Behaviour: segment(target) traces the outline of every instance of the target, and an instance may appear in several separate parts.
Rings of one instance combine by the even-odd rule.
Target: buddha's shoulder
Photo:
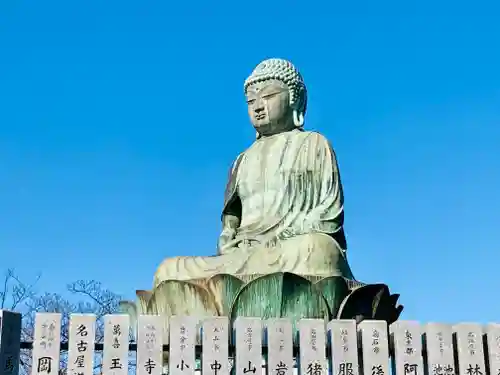
[[[300,132],[297,134],[301,134],[305,137],[308,137],[320,139],[325,139],[326,141],[326,137],[324,135],[317,131],[307,130],[305,130]]]
[[[326,137],[322,134],[316,131],[302,131],[298,133],[297,133],[301,138],[308,142],[314,142],[320,145],[322,144],[328,147],[330,143]]]

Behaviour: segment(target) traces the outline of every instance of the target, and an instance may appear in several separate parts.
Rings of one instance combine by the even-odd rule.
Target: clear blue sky
[[[135,289],[149,289],[155,269],[163,258],[175,255],[213,254],[220,228],[220,213],[227,170],[234,157],[253,142],[254,134],[247,117],[242,87],[245,78],[259,61],[273,56],[292,60],[302,72],[310,93],[306,129],[319,130],[331,140],[339,158],[345,193],[349,260],[358,279],[368,282],[386,282],[406,306],[404,318],[425,321],[499,321],[500,201],[500,1],[469,2],[421,0],[417,2],[275,1],[86,1],[1,1],[0,6],[0,234],[1,269],[14,266],[25,280],[42,271],[41,290],[62,291],[66,283],[78,279],[95,279],[132,299]]]

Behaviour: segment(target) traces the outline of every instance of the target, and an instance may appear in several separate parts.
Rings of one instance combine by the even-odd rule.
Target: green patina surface
[[[341,277],[331,277],[315,283],[293,273],[274,273],[254,279],[243,286],[236,295],[228,296],[231,305],[230,316],[232,320],[240,316],[245,317],[280,318],[289,318],[293,320],[304,318],[319,318],[330,319],[336,316],[338,307],[342,301],[349,293],[345,280]]]

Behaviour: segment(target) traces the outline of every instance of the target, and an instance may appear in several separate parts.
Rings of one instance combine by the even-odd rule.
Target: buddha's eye
[[[279,93],[272,93],[264,95],[263,94],[263,99],[267,99],[266,100],[271,98],[277,95]]]
[[[255,103],[255,99],[248,99],[247,102],[248,105],[250,105],[254,103]]]

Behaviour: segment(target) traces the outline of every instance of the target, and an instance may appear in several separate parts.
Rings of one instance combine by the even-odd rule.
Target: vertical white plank
[[[486,327],[486,333],[488,350],[489,368],[489,373],[492,375],[500,375],[500,324],[493,323],[489,323]]]
[[[227,317],[216,317],[212,318],[208,318],[203,321],[202,343],[202,375],[229,375],[228,345],[229,335],[228,331],[229,327],[229,322]]]
[[[137,351],[136,374],[139,375],[161,375],[163,368],[163,351],[164,321],[164,317],[157,315],[139,315],[138,319],[137,340]]]
[[[170,344],[169,371],[169,375],[194,375],[196,367],[195,346],[197,340],[199,328],[199,319],[191,316],[174,316],[170,318]]]
[[[391,337],[394,349],[394,359],[395,375],[424,375],[424,370],[422,352],[422,332],[420,324],[418,322],[410,321],[397,321],[390,326]]]
[[[259,318],[254,318],[238,317],[235,322],[234,329],[235,327],[236,345],[236,362],[235,366],[236,375],[256,374],[260,375],[262,371],[262,320]]]
[[[293,334],[291,321],[287,319],[268,319],[266,322],[267,342],[268,350],[268,375],[292,375],[294,372],[293,347]]]
[[[32,375],[39,375],[58,374],[59,370],[61,330],[61,314],[57,313],[37,313],[35,316],[35,328],[32,354],[33,358],[32,365]]]
[[[454,353],[452,337],[452,329],[451,325],[438,323],[429,323],[425,325],[425,350],[427,358],[427,373],[433,375],[455,375],[455,370]]]
[[[325,348],[326,342],[326,338],[325,321],[322,319],[301,319],[299,322],[299,337],[300,359],[300,366],[301,374],[320,375],[324,375],[328,374],[328,367],[326,357],[326,352]]]
[[[332,375],[360,375],[357,338],[357,329],[355,320],[332,320],[328,325],[328,330],[330,335],[331,343],[332,369]]]
[[[104,343],[103,364],[102,375],[127,375],[128,369],[129,330],[130,326],[129,315],[123,314],[113,314],[104,316]]]
[[[68,361],[67,365],[68,375],[93,375],[94,357],[95,331],[96,316],[92,314],[73,314],[70,316],[69,335]]]
[[[484,350],[482,338],[483,336],[483,329],[480,324],[472,323],[461,323],[453,326],[453,330],[456,337],[459,371],[459,375],[486,375]]]
[[[388,344],[387,323],[383,321],[365,320],[360,323],[357,330],[360,332],[362,348],[363,362],[363,373],[367,375],[389,375],[389,351]]]
[[[0,310],[0,375],[17,375],[19,371],[20,344],[21,330],[21,314],[4,310]]]

